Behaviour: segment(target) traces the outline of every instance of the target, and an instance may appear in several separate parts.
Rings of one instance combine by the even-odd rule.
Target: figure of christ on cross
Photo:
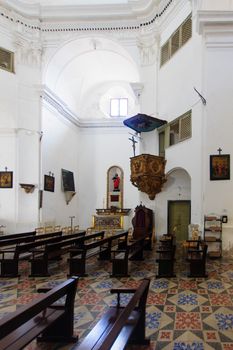
[[[133,135],[132,138],[129,138],[130,141],[132,141],[132,145],[134,157],[135,157],[135,152],[136,146],[135,145],[137,142],[134,137]]]

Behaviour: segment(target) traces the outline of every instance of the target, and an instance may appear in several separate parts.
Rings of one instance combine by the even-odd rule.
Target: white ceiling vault
[[[92,122],[103,119],[110,122],[109,109],[109,104],[110,98],[127,97],[129,104],[129,114],[137,113],[134,93],[131,84],[140,83],[140,78],[138,68],[129,53],[117,42],[108,38],[100,37],[92,37],[79,38],[69,42],[62,46],[51,59],[46,69],[44,76],[43,83],[60,98],[77,116],[80,121]]]
[[[133,56],[127,50],[124,43],[116,36],[103,33],[102,29],[110,30],[117,28],[118,34],[122,28],[130,31],[132,25],[132,32],[129,40],[132,40],[133,30],[137,30],[134,34],[134,43],[136,44],[137,31],[143,23],[147,25],[155,25],[155,19],[173,0],[0,0],[0,5],[14,11],[27,20],[32,22],[37,20],[43,37],[48,42],[53,39],[53,35],[58,35],[62,31],[65,35],[67,30],[74,30],[74,35],[69,37],[68,43],[64,37],[64,42],[60,41],[59,46],[47,63],[43,73],[43,83],[58,101],[62,101],[78,120],[80,124],[89,123],[95,126],[99,120],[109,124],[115,121],[110,116],[110,99],[114,97],[127,97],[129,102],[128,117],[140,112],[140,106],[134,91],[134,87],[142,86],[140,76],[140,53],[135,50]],[[120,120],[115,122],[115,125],[120,125]]]

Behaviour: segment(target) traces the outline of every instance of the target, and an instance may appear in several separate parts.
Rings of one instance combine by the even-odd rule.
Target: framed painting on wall
[[[229,180],[230,178],[230,155],[228,154],[224,154],[222,155],[210,155],[210,180]]]
[[[47,191],[54,192],[55,180],[54,176],[46,175],[44,175],[44,190]]]
[[[60,169],[62,170],[62,183],[63,191],[69,191],[73,192],[75,191],[74,176],[73,172],[64,169]]]
[[[0,174],[0,188],[12,188],[13,186],[13,172],[9,171],[1,171]]]

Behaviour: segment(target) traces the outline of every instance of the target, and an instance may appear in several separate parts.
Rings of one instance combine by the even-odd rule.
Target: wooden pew
[[[78,280],[78,277],[73,277],[43,294],[37,299],[9,314],[0,319],[0,350],[18,350],[22,349],[34,339],[40,335],[39,341],[68,343],[77,341],[77,338],[74,338],[73,334],[74,304]],[[60,299],[66,296],[64,304]],[[59,299],[59,303],[55,304]]]
[[[143,250],[145,246],[145,240],[147,236],[142,236],[137,239],[129,241],[129,242],[126,247],[122,249],[112,250],[112,256],[111,260],[112,264],[112,272],[111,277],[125,277],[129,276],[128,271],[128,261],[130,260],[134,260],[138,261],[143,260]]]
[[[69,271],[68,276],[75,274],[79,276],[87,276],[86,271],[86,260],[89,258],[97,255],[104,260],[105,253],[107,254],[108,247],[107,245],[108,239],[104,237],[106,231],[102,231],[93,233],[86,236],[83,242],[82,246],[70,248],[70,256],[68,260],[69,266]]]
[[[185,259],[189,262],[190,270],[188,277],[208,277],[208,275],[206,272],[206,261],[208,245],[206,244],[201,243],[200,247],[197,249],[193,249],[188,250],[187,255],[187,259]]]
[[[37,241],[41,239],[44,239],[57,236],[61,236],[62,235],[62,231],[58,232],[55,232],[38,235],[27,235],[16,238],[8,238],[0,241],[1,253],[1,251],[5,250],[4,246],[5,247],[14,247],[17,245],[23,244],[25,243]],[[7,249],[9,248],[6,248]]]
[[[156,278],[168,277],[175,277],[174,270],[175,253],[176,247],[177,246],[173,245],[169,247],[165,246],[164,247],[162,246],[156,251],[158,255],[156,261],[158,264],[158,273],[156,276]]]
[[[149,289],[150,280],[145,278],[137,289],[124,288],[116,289],[111,289],[111,293],[117,294],[117,303],[116,307],[110,307],[109,309],[101,318],[91,331],[80,344],[77,344],[70,350],[124,350],[128,344],[143,345],[149,345],[150,340],[145,337],[146,302]],[[120,297],[122,293],[131,293],[132,297],[126,306],[120,306]]]
[[[97,256],[99,260],[110,260],[111,256],[112,247],[115,245],[119,246],[118,245],[119,240],[122,244],[126,244],[128,235],[128,231],[123,231],[110,236],[109,237],[99,236],[97,241],[91,242],[87,242],[87,238],[91,235],[86,236],[83,247],[81,249],[73,248],[70,251],[70,258],[68,259],[69,265],[69,274],[68,276],[72,275],[87,276],[86,269],[86,265],[87,259],[92,257]],[[101,232],[104,233],[104,231]]]
[[[19,261],[23,254],[28,258],[32,255],[32,250],[44,246],[45,244],[58,242],[65,238],[61,236],[62,232],[53,233],[40,235],[38,239],[31,241],[27,243],[16,244],[16,246],[0,251],[0,255],[3,257],[0,259],[1,265],[1,272],[0,277],[19,277],[18,269]],[[9,256],[10,253],[10,258]]]
[[[19,238],[27,236],[27,237],[30,236],[34,236],[36,235],[36,231],[31,231],[29,232],[19,233],[9,234],[5,234],[1,236],[0,237],[0,241],[8,239]]]
[[[32,254],[32,258],[29,260],[31,264],[31,270],[30,277],[43,277],[50,276],[49,271],[49,261],[56,261],[61,260],[62,256],[67,253],[72,246],[78,246],[78,247],[83,245],[83,241],[85,238],[86,231],[81,231],[76,233],[68,235],[61,236],[62,239],[57,242],[47,242],[43,246],[35,248],[31,250]]]

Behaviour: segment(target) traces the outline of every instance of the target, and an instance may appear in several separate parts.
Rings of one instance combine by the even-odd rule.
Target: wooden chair
[[[61,230],[61,225],[58,225],[54,226],[54,232],[60,232]]]
[[[169,249],[170,248],[174,245],[174,236],[170,234],[163,234],[159,241],[160,245],[161,248],[165,248],[165,247]]]
[[[153,249],[152,248],[152,242],[153,222],[153,211],[150,209],[142,205],[138,205],[134,210],[135,214],[132,220],[133,230],[132,237],[134,240],[139,238],[142,237],[147,236],[146,241],[147,244],[145,245],[144,249],[149,250]]]
[[[63,227],[62,230],[63,234],[70,234],[72,231],[71,226],[66,226],[68,227]]]
[[[80,230],[79,225],[75,225],[73,229],[73,233],[75,233],[79,231]]]
[[[55,232],[54,231],[54,226],[45,226],[45,233]]]
[[[37,227],[36,229],[35,227],[36,234],[41,234],[45,233],[45,227]]]

